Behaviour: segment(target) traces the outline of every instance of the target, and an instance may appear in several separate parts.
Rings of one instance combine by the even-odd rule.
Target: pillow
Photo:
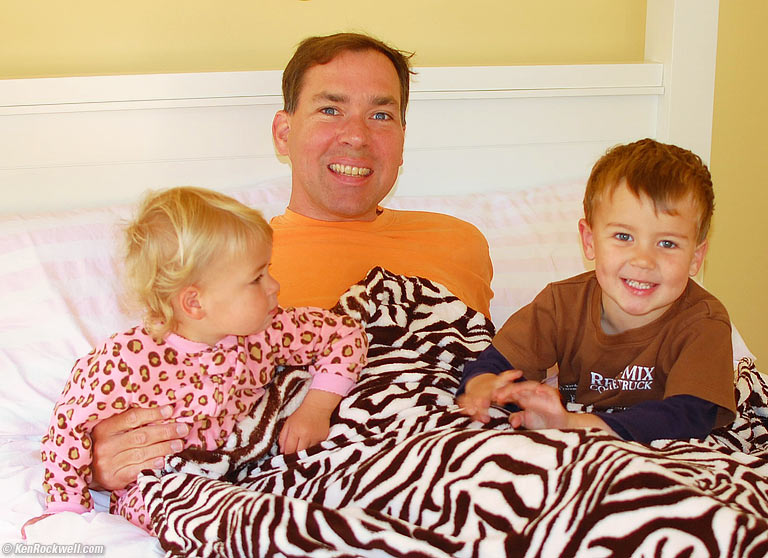
[[[0,215],[0,369],[3,373],[4,386],[0,400],[0,434],[40,436],[47,426],[53,406],[76,359],[112,333],[126,329],[140,320],[138,316],[127,316],[119,304],[119,262],[116,258],[119,224],[133,213],[130,205],[32,215]],[[474,223],[488,238],[494,268],[492,318],[498,328],[511,313],[530,301],[547,283],[585,271],[577,229],[583,186],[579,182],[508,192],[464,196],[430,197],[395,196],[384,204],[391,208],[443,212]],[[285,209],[290,195],[290,177],[281,177],[228,193],[261,210],[267,220]],[[734,358],[751,355],[734,327]]]
[[[494,295],[490,307],[492,320],[498,329],[513,312],[531,301],[547,283],[573,276],[595,267],[583,257],[577,224],[583,213],[582,201],[585,186],[582,180],[519,190],[463,196],[423,197],[393,197],[386,205],[395,209],[423,210],[448,214],[465,220],[477,226],[487,238],[494,270],[492,285]],[[734,363],[745,357],[755,359],[736,327],[732,323],[732,338]]]
[[[491,318],[498,328],[515,311],[532,300],[547,283],[576,275],[588,269],[582,255],[577,224],[583,214],[581,206],[584,187],[582,183],[566,183],[523,190],[463,196],[431,197],[395,197],[386,205],[393,208],[431,211],[452,215],[474,224],[482,231],[488,240],[494,271],[492,286],[494,297],[491,302]]]
[[[119,238],[119,224],[132,216],[133,206],[110,207],[25,215],[0,215],[0,363],[4,384],[0,401],[0,434],[40,435],[46,429],[53,406],[76,359],[90,351],[92,347],[110,335],[138,323],[140,316],[128,316],[120,304],[120,263],[117,259]],[[290,192],[290,182],[283,179],[228,193],[248,204],[260,208],[267,220],[285,209]]]

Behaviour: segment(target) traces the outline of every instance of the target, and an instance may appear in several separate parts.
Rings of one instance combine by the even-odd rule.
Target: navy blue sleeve
[[[497,375],[504,371],[514,368],[512,364],[491,344],[482,352],[478,356],[474,361],[467,362],[464,367],[459,387],[456,394],[458,396],[464,393],[467,382],[474,377],[484,373],[492,373]]]
[[[654,400],[641,402],[623,411],[614,413],[593,413],[599,417],[623,439],[646,443],[658,439],[676,439],[705,438],[714,428],[718,409],[718,405],[691,395],[677,395],[661,400]]]

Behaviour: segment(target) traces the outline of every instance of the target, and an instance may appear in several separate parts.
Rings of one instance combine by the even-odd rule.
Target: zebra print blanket
[[[283,420],[301,402],[309,375],[303,370],[285,370],[221,450],[209,453],[186,451],[171,458],[162,474],[145,472],[139,480],[160,543],[169,556],[311,556],[530,557],[707,556],[762,557],[768,555],[768,383],[748,360],[739,364],[737,387],[739,416],[731,428],[718,430],[704,441],[659,441],[650,446],[621,441],[595,431],[511,431],[502,410],[495,409],[491,424],[482,427],[458,413],[453,398],[462,364],[489,344],[493,325],[440,286],[425,280],[398,276],[377,268],[343,297],[336,308],[365,322],[370,341],[369,364],[356,387],[339,407],[328,441],[298,455],[278,455],[275,441]]]

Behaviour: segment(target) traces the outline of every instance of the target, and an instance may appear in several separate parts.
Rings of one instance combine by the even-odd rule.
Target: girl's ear
[[[590,226],[584,218],[579,220],[578,226],[585,257],[589,260],[594,260],[595,256],[593,232]]]
[[[199,288],[193,285],[190,285],[181,290],[178,294],[177,297],[179,308],[184,315],[191,319],[197,320],[201,319],[205,316],[205,312],[202,306]]]

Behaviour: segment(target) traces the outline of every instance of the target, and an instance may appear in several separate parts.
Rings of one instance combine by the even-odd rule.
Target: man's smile
[[[347,165],[335,163],[332,163],[327,167],[332,171],[337,174],[348,176],[367,176],[374,172],[370,168]]]

